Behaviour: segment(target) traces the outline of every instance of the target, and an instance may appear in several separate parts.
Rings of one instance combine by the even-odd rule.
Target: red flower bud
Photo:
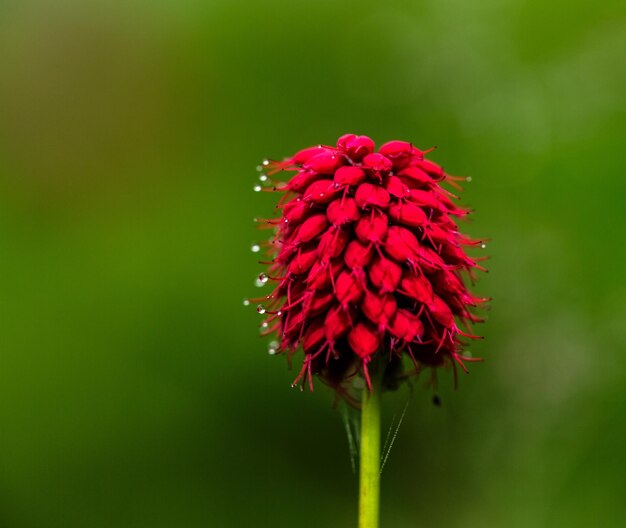
[[[425,303],[426,304],[432,302],[433,296],[433,289],[429,280],[424,276],[407,273],[401,280],[401,288],[403,293],[409,297],[421,303]]]
[[[357,236],[361,241],[366,242],[380,243],[383,242],[387,235],[389,219],[386,215],[375,209],[374,209],[370,215],[362,216],[356,226],[355,232]]]
[[[300,170],[297,175],[293,177],[287,185],[286,189],[293,192],[302,192],[310,186],[314,182],[320,178],[320,175],[316,172],[308,170]]]
[[[394,292],[400,282],[402,275],[402,267],[389,259],[377,255],[369,266],[369,277],[372,283],[375,286],[380,289],[381,293]]]
[[[326,339],[332,343],[344,335],[349,330],[351,323],[349,313],[340,306],[335,306],[328,311],[324,322]]]
[[[387,158],[381,154],[377,153],[367,154],[363,160],[363,166],[368,174],[375,178],[380,182],[383,176],[387,175],[391,170],[393,166],[392,162]]]
[[[318,204],[327,204],[333,201],[337,194],[339,194],[339,190],[335,187],[335,183],[331,180],[321,179],[323,180],[318,180],[309,185],[303,196],[304,201],[311,202]]]
[[[269,176],[295,170],[295,175],[283,186],[272,180],[275,190],[286,193],[279,206],[280,218],[262,221],[262,226],[274,229],[274,238],[267,246],[270,256],[269,271],[257,282],[275,284],[275,289],[260,299],[259,313],[267,314],[263,334],[275,333],[279,346],[272,345],[272,354],[285,351],[290,359],[300,347],[305,351],[304,361],[296,381],[312,385],[312,376],[319,376],[345,396],[350,389],[352,377],[357,372],[371,386],[367,365],[375,359],[382,367],[406,353],[417,369],[459,365],[465,369],[461,337],[472,339],[478,337],[459,330],[482,320],[473,311],[488,299],[473,296],[466,286],[476,270],[484,269],[464,249],[481,243],[459,234],[455,219],[469,213],[455,204],[456,196],[440,185],[456,186],[459,179],[447,175],[440,166],[424,158],[424,152],[403,141],[390,141],[374,153],[374,142],[368,137],[349,134],[337,140],[337,148],[320,145],[304,149],[282,162],[266,162]],[[387,381],[394,375],[391,369],[386,372]],[[396,383],[404,378],[399,369]]]
[[[405,166],[409,163],[416,157],[418,158],[423,156],[423,152],[417,149],[407,142],[401,141],[390,141],[380,147],[379,152],[392,161],[395,169],[399,169]]]
[[[356,204],[356,201],[352,198],[342,198],[336,200],[329,204],[327,211],[327,217],[331,224],[338,226],[357,221],[360,217],[361,214]]]
[[[362,284],[357,279],[353,273],[348,271],[343,271],[336,280],[335,289],[337,299],[343,306],[347,306],[350,303],[355,303],[359,301],[363,294],[364,289]]]
[[[389,176],[386,181],[385,188],[390,195],[396,198],[401,198],[399,199],[407,198],[410,194],[410,189],[399,177],[395,176]]]
[[[413,203],[407,202],[403,203],[399,202],[390,206],[389,213],[390,218],[397,222],[407,226],[418,227],[425,225],[429,220],[423,209]]]
[[[423,335],[424,329],[422,323],[416,314],[404,309],[399,309],[393,318],[389,329],[391,334],[404,342],[412,342]]]
[[[384,208],[388,206],[390,202],[390,195],[384,188],[370,183],[362,183],[357,189],[355,195],[355,200],[357,205],[362,208],[374,206],[381,208]]]
[[[322,152],[322,153],[315,155],[302,165],[306,169],[321,174],[333,174],[338,168],[344,164],[345,158],[340,152]]]
[[[339,256],[344,251],[345,247],[349,241],[349,236],[348,232],[336,227],[334,227],[325,232],[320,238],[319,244],[317,250],[318,257],[325,260]]]
[[[366,175],[364,170],[360,168],[353,166],[343,166],[336,171],[334,175],[334,182],[341,186],[351,186],[358,185],[366,180]]]
[[[310,241],[325,231],[325,230],[328,225],[325,214],[319,214],[312,216],[305,220],[298,229],[293,241],[296,244]]]
[[[395,314],[397,307],[397,303],[393,294],[379,295],[366,290],[364,298],[361,304],[361,308],[365,316],[373,323],[377,324],[380,331],[384,331],[388,325],[389,321]]]
[[[321,145],[318,145],[301,150],[288,160],[293,164],[297,165],[301,165],[307,162],[312,158],[316,156],[321,153],[333,153],[337,152],[335,149]]]
[[[419,244],[417,238],[412,232],[405,228],[398,226],[391,226],[388,231],[385,247],[386,253],[399,262],[416,261],[419,255]]]
[[[352,269],[357,268],[363,268],[368,265],[372,257],[374,246],[370,243],[365,243],[359,240],[352,240],[345,249],[344,259],[347,266]]]
[[[373,141],[368,136],[357,136],[353,134],[348,134],[343,136],[338,140],[337,145],[338,148],[343,151],[354,161],[361,161],[365,156],[374,151],[375,145]]]
[[[349,343],[355,353],[362,358],[366,358],[372,355],[378,350],[380,343],[380,339],[376,332],[368,325],[362,322],[360,322],[351,330],[348,336]]]
[[[315,348],[323,342],[325,338],[325,331],[323,321],[323,319],[316,319],[307,329],[303,335],[302,344],[304,351],[308,353],[315,350]]]
[[[316,248],[313,248],[306,251],[302,251],[298,252],[297,256],[291,260],[288,266],[288,274],[301,274],[307,272],[311,268],[318,258]]]

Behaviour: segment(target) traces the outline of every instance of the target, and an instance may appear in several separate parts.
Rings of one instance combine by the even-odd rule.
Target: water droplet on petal
[[[483,249],[485,249],[487,247],[485,243],[482,243],[480,247]]]
[[[248,300],[247,298],[243,300],[243,305],[245,306],[249,306],[250,304],[249,298]]]
[[[265,314],[266,310],[264,306],[265,305],[259,304],[256,309],[257,313],[261,314]]]
[[[269,161],[268,159],[264,159],[262,162],[263,167],[264,166],[268,166],[269,165]]]
[[[473,181],[472,180],[472,178],[473,177],[470,176],[466,177],[466,181],[469,182]]]
[[[264,284],[268,282],[269,278],[269,277],[266,273],[262,273],[258,276],[258,280]]]
[[[257,171],[260,172],[263,170],[263,166],[262,165],[258,165],[256,168]]]
[[[267,175],[263,174],[262,173],[259,177],[259,180],[262,182],[266,182],[268,179]]]
[[[258,253],[261,249],[260,245],[258,244],[253,244],[251,247],[251,251],[254,253]]]
[[[262,188],[260,185],[255,185],[253,188],[254,191],[257,192],[261,192]]]
[[[273,355],[277,354],[280,345],[278,341],[271,341],[268,345],[268,353],[269,355]]]
[[[265,321],[261,324],[261,328],[265,329],[269,327],[269,325],[267,321]]]

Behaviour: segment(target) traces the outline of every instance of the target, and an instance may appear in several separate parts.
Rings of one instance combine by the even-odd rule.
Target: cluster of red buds
[[[294,385],[313,387],[314,374],[345,396],[346,382],[361,374],[371,389],[368,364],[378,357],[389,375],[398,379],[408,375],[403,373],[403,357],[409,357],[417,373],[423,368],[452,365],[456,377],[456,365],[467,371],[464,362],[478,360],[463,352],[463,338],[479,338],[471,333],[470,324],[482,321],[472,310],[489,299],[474,297],[466,286],[467,279],[474,281],[474,271],[485,269],[465,253],[464,246],[484,246],[483,240],[473,240],[459,233],[455,220],[470,213],[453,202],[458,197],[440,185],[445,182],[460,190],[458,182],[467,178],[451,177],[410,143],[398,140],[383,144],[376,153],[374,143],[369,137],[350,134],[340,137],[335,147],[320,145],[304,149],[284,161],[263,161],[261,183],[254,189],[285,193],[277,206],[279,218],[258,220],[260,227],[273,230],[273,238],[251,249],[267,252],[269,271],[260,275],[256,285],[276,284],[270,295],[244,301],[259,303],[257,311],[267,317],[261,325],[263,335],[276,335],[269,348],[271,354],[286,354],[290,364],[294,354],[302,347],[305,356]],[[288,181],[282,181],[289,171],[296,172]]]

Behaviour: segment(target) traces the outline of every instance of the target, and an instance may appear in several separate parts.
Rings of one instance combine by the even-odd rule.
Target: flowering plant
[[[252,249],[266,251],[268,271],[258,277],[259,286],[269,282],[276,286],[266,297],[248,300],[260,303],[256,310],[267,317],[262,324],[263,334],[276,336],[269,353],[285,355],[290,363],[300,347],[305,354],[294,384],[312,389],[315,376],[356,407],[359,399],[353,394],[353,379],[364,379],[361,449],[361,501],[360,526],[376,526],[378,515],[378,486],[379,430],[378,404],[383,388],[394,387],[407,376],[403,359],[407,357],[414,373],[451,364],[456,380],[457,366],[466,371],[465,363],[479,360],[464,353],[463,338],[476,339],[469,326],[481,320],[473,309],[488,299],[472,296],[466,284],[468,277],[473,283],[475,270],[484,270],[477,258],[470,258],[463,248],[484,245],[484,241],[470,239],[459,232],[455,219],[465,217],[470,211],[455,204],[457,196],[440,185],[446,183],[459,190],[459,177],[448,176],[441,167],[426,158],[427,153],[404,141],[389,141],[376,150],[370,137],[348,134],[340,137],[335,146],[319,145],[302,150],[282,161],[263,161],[261,183],[255,189],[284,193],[277,206],[278,218],[260,220],[260,226],[274,231],[272,239]],[[296,173],[284,182],[287,172]]]

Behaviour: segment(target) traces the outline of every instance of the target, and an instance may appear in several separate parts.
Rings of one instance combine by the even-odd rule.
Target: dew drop
[[[262,162],[263,167],[264,166],[268,166],[269,165],[269,161],[268,159],[264,159]]]
[[[483,249],[485,249],[487,247],[485,243],[482,243],[480,247]]]
[[[259,177],[259,180],[262,182],[266,182],[268,179],[267,175],[263,174],[262,173]]]
[[[260,245],[258,244],[253,244],[251,247],[251,251],[254,253],[258,253],[261,249]]]
[[[472,358],[473,356],[472,352],[469,350],[467,350],[463,352],[463,354],[465,357]]]
[[[260,185],[255,185],[253,188],[254,191],[257,192],[261,192],[262,188]]]
[[[472,181],[472,177],[471,176],[467,176],[465,180],[468,182],[471,182]]]
[[[265,321],[261,324],[261,328],[265,329],[269,327],[269,325],[267,321]]]
[[[269,277],[266,273],[262,273],[258,276],[258,280],[264,284],[268,282],[269,278]]]
[[[250,300],[246,298],[246,299],[243,300],[243,305],[245,306],[249,306],[250,304]]]
[[[260,172],[263,170],[263,166],[262,165],[258,165],[256,168],[257,171]]]
[[[268,345],[268,350],[267,350],[269,355],[273,355],[277,354],[280,345],[278,341],[271,341]]]
[[[265,305],[259,304],[256,309],[257,313],[261,314],[265,314],[266,310],[264,306]]]

